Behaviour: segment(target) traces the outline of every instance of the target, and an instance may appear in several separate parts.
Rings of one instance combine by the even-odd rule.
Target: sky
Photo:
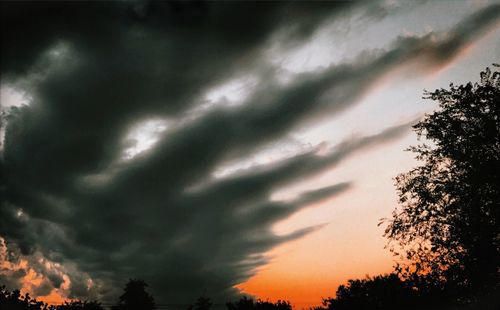
[[[96,299],[114,303],[128,278],[144,279],[158,303],[190,304],[202,293],[219,303],[247,294],[266,300],[288,299],[297,309],[321,303],[321,297],[334,296],[337,286],[350,279],[390,272],[396,261],[385,247],[384,226],[376,225],[398,206],[393,177],[419,164],[406,149],[419,142],[410,127],[436,108],[436,103],[422,99],[423,91],[479,80],[479,72],[499,61],[500,35],[500,1],[432,1],[286,2],[165,2],[140,0],[105,2],[1,2],[0,253],[0,282],[52,303],[67,298]]]

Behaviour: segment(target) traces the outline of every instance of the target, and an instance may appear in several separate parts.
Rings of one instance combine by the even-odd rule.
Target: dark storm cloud
[[[1,270],[0,268],[0,283],[1,283],[7,287],[12,288],[17,288],[21,286],[22,284],[22,280],[27,273],[25,269],[14,269],[14,270],[6,268],[2,268]]]
[[[492,6],[471,16],[443,38],[432,36],[399,38],[388,50],[366,51],[352,63],[333,65],[320,72],[297,75],[287,86],[276,82],[275,71],[263,57],[265,47],[274,34],[284,30],[283,44],[292,46],[304,41],[325,21],[339,14],[378,7],[373,4],[319,2],[315,3],[166,3],[153,1],[146,3],[107,2],[38,4],[28,3],[2,3],[2,79],[26,87],[34,99],[29,106],[12,109],[9,113],[2,170],[4,174],[0,215],[0,235],[26,256],[41,255],[61,264],[71,280],[70,297],[86,297],[98,293],[111,297],[128,277],[145,278],[160,301],[188,303],[204,291],[217,300],[235,293],[232,286],[245,280],[266,261],[264,253],[275,246],[302,236],[319,228],[311,226],[280,237],[271,232],[272,225],[304,207],[347,191],[352,183],[341,183],[303,193],[293,201],[272,201],[269,196],[281,187],[314,175],[337,164],[358,150],[394,140],[407,132],[409,123],[394,126],[378,134],[347,140],[321,155],[314,149],[269,165],[257,167],[218,179],[211,176],[215,169],[225,162],[259,150],[286,136],[288,132],[324,117],[331,117],[349,108],[387,73],[407,62],[417,60],[427,64],[430,70],[448,61],[445,55],[455,55],[485,32],[499,16],[500,6]],[[260,78],[255,90],[243,104],[235,107],[214,107],[190,119],[191,108],[200,103],[202,95],[212,87],[242,73],[252,73]],[[165,133],[153,149],[127,162],[118,163],[124,149],[123,136],[134,122],[153,117],[166,117],[182,120],[174,129]],[[30,263],[49,279],[39,292],[62,285],[60,272],[40,266],[34,258]],[[101,183],[86,182],[91,175],[104,175],[109,179]],[[88,288],[88,275],[99,285]]]
[[[34,291],[34,294],[37,296],[46,296],[50,294],[50,293],[53,289],[53,287],[49,281],[45,280],[39,285],[38,285]]]

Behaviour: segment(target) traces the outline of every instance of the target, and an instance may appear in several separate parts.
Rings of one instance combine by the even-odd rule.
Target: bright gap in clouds
[[[243,103],[249,96],[257,84],[258,81],[256,77],[251,75],[245,76],[233,79],[228,82],[211,89],[206,94],[204,98],[205,102],[202,106],[204,108],[208,108],[217,105],[221,104],[229,106],[237,105]]]
[[[7,116],[11,108],[20,107],[24,105],[28,105],[32,99],[29,95],[11,86],[7,85],[1,85],[0,88],[0,153],[3,153],[5,136],[5,129],[7,120]]]
[[[274,144],[272,146],[251,154],[248,156],[236,159],[222,164],[215,169],[212,175],[215,179],[223,178],[242,171],[273,164],[311,150],[313,147],[311,144],[302,142],[291,138],[289,139],[285,139]]]
[[[46,77],[50,74],[73,68],[78,64],[76,56],[70,45],[62,41],[54,43],[48,50],[46,50],[37,61],[32,72],[28,73],[22,85],[36,83],[36,81]],[[7,123],[7,116],[12,108],[21,107],[30,104],[33,99],[32,95],[22,90],[15,86],[6,83],[0,85],[0,154],[2,154],[4,149],[5,132]]]
[[[299,46],[290,46],[282,43],[287,34],[286,30],[275,35],[272,45],[267,49],[265,54],[268,62],[279,70],[278,79],[284,84],[290,83],[297,74],[314,72],[318,73],[332,65],[348,62],[355,61],[354,57],[364,52],[382,50],[387,49],[398,37],[411,36],[423,36],[433,32],[445,31],[454,26],[456,22],[467,15],[467,10],[455,10],[452,15],[442,18],[441,12],[449,10],[449,2],[431,2],[427,3],[391,1],[381,3],[382,8],[393,14],[389,16],[370,17],[370,5],[368,4],[366,10],[361,10],[352,15],[348,15],[327,21],[304,43]],[[478,10],[489,2],[472,1],[460,4]],[[370,20],[377,21],[366,28],[366,22]],[[432,23],[421,19],[425,14]],[[375,6],[371,8],[376,11],[377,3],[373,1]],[[402,29],[396,32],[395,29]]]
[[[340,50],[335,42],[342,42],[339,37],[332,39],[331,31],[327,28],[323,28],[306,43],[297,48],[289,49],[288,47],[280,45],[280,40],[276,40],[276,44],[267,50],[266,55],[269,62],[275,67],[280,69],[280,73],[277,77],[281,83],[286,84],[293,80],[294,75],[309,72],[320,71],[328,66],[341,60]]]
[[[2,85],[0,88],[0,101],[2,112],[12,107],[18,107],[29,104],[31,97],[25,93],[20,91],[13,87],[8,85]]]
[[[152,119],[140,122],[131,128],[125,139],[125,143],[129,146],[123,151],[123,159],[127,160],[131,159],[135,157],[141,153],[152,148],[160,138],[162,133],[168,128],[168,124],[166,120],[158,119]]]

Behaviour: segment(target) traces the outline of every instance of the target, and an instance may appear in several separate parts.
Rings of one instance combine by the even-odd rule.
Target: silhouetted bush
[[[49,305],[30,297],[28,293],[22,296],[19,290],[15,290],[11,292],[7,290],[6,286],[0,286],[0,310],[105,310],[97,301],[76,301],[66,302],[62,305]]]
[[[104,310],[104,309],[99,302],[95,301],[72,301],[70,302],[66,302],[62,305],[58,306],[53,310]]]
[[[11,292],[7,290],[6,286],[0,286],[0,310],[41,310],[48,309],[48,307],[45,303],[37,301],[36,299],[32,299],[29,294],[21,295],[20,290],[15,290]]]
[[[372,278],[368,277],[361,280],[349,280],[347,284],[338,287],[335,298],[328,298],[323,300],[323,309],[335,310],[368,309],[414,309],[418,299],[417,294],[408,284],[403,281],[394,273],[389,275],[380,275]]]
[[[273,304],[272,302],[259,300],[255,301],[251,298],[243,297],[239,301],[235,302],[230,302],[226,303],[228,310],[292,310],[291,304],[287,301],[279,300]]]

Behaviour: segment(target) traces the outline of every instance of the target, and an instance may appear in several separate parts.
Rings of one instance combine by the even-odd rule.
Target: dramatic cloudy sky
[[[377,227],[380,218],[389,216],[397,201],[392,178],[417,164],[405,148],[417,142],[410,125],[436,106],[421,99],[423,91],[477,79],[480,71],[500,59],[500,3],[496,1],[408,1],[389,0],[358,2],[168,2],[146,1],[29,3],[1,1],[1,130],[0,281],[12,288],[20,287],[50,301],[62,298],[96,298],[113,302],[128,278],[144,278],[159,303],[189,303],[203,293],[221,302],[242,291],[265,299],[286,298],[299,307],[321,302],[321,297],[332,296],[338,284],[350,278],[390,271],[394,260],[384,248],[383,227]]]

